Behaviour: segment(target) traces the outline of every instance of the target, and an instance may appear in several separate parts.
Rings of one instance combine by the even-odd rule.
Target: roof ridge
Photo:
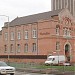
[[[18,17],[13,20],[10,22],[10,26],[19,25],[31,23],[36,22],[39,20],[43,19],[43,20],[47,19],[51,19],[49,18],[54,15],[58,15],[58,14],[62,9],[61,10],[57,10],[44,12],[30,15],[25,16],[21,17]]]

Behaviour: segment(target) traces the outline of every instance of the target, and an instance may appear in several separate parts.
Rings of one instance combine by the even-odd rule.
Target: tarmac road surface
[[[15,75],[56,75],[54,74],[44,74],[32,73],[22,72],[16,71]],[[75,75],[74,73],[64,73],[62,74],[55,74],[58,75]]]
[[[20,72],[16,71],[15,75],[55,75],[53,74],[44,74],[32,73]]]

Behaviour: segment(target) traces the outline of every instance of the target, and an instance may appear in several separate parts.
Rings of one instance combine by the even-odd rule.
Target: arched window
[[[57,25],[56,28],[56,35],[59,35],[60,31],[60,26]]]
[[[7,45],[4,45],[4,50],[5,48],[4,52],[7,52]]]
[[[21,32],[19,30],[17,33],[17,39],[20,40],[21,38]]]
[[[11,44],[10,47],[10,52],[13,52],[13,44]]]
[[[32,52],[35,52],[36,50],[36,43],[31,44],[33,45],[32,48],[33,46]]]
[[[60,50],[60,42],[56,42],[56,49],[57,51]]]
[[[21,44],[17,44],[17,52],[20,53],[21,46],[19,45]]]
[[[71,34],[71,29],[67,28],[64,28],[64,35],[66,36],[70,36]]]

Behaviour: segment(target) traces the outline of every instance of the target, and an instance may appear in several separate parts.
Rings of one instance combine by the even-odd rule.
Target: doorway
[[[66,62],[70,62],[70,45],[68,44],[65,45],[65,50]]]

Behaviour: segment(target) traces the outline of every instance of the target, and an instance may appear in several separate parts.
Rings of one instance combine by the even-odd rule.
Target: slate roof
[[[22,17],[18,17],[11,21],[9,24],[11,26],[19,25],[26,24],[30,23],[37,22],[40,20],[50,19],[52,17],[50,16],[58,15],[58,13],[62,10],[60,9],[61,10],[50,11],[36,14],[26,16]]]

